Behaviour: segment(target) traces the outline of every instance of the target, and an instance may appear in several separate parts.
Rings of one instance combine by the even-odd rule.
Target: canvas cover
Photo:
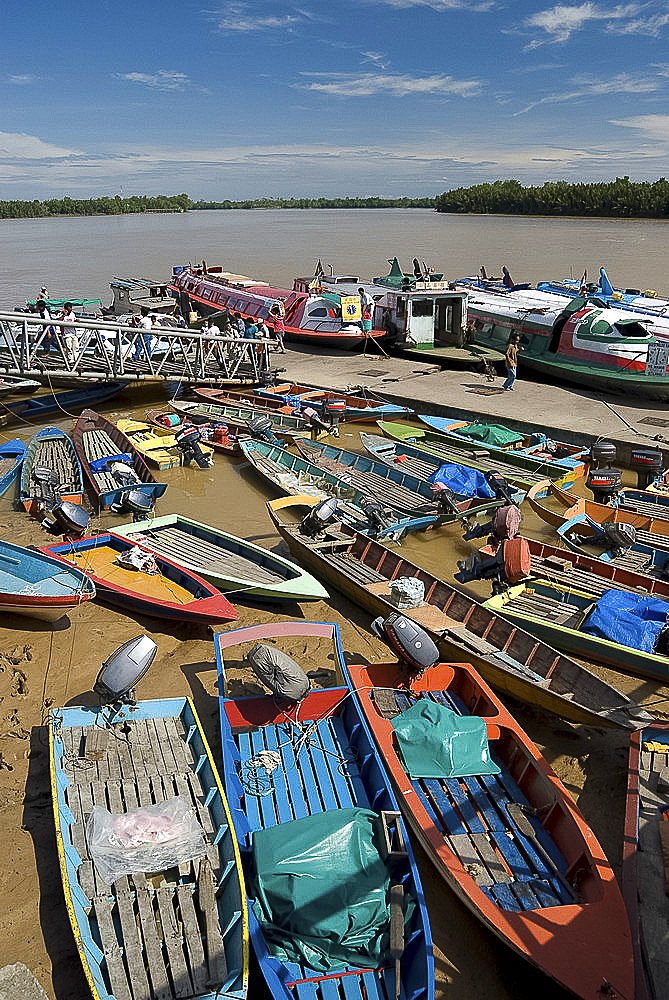
[[[388,946],[390,875],[377,846],[376,825],[379,814],[367,809],[349,808],[316,814],[254,832],[252,839],[254,870],[249,886],[250,895],[255,896],[253,907],[271,953],[283,961],[299,962],[317,971],[326,972],[348,965],[376,967],[383,959]]]
[[[661,631],[666,626],[669,613],[669,603],[652,596],[610,589],[605,591],[585,620],[580,629],[585,633],[619,643],[632,648],[651,653],[655,651],[656,644]]]
[[[429,476],[427,482],[432,483],[440,483],[447,487],[457,494],[464,497],[489,498],[495,498],[495,493],[487,482],[483,473],[476,469],[456,464],[447,464],[443,465]]]
[[[448,778],[500,773],[500,769],[491,758],[488,743],[486,722],[478,716],[462,716],[443,705],[428,699],[421,699],[391,721],[395,731],[399,755],[409,776],[413,779],[420,778]]]
[[[493,423],[471,423],[457,428],[455,432],[474,440],[500,447],[507,447],[522,443],[523,436],[507,427]]]

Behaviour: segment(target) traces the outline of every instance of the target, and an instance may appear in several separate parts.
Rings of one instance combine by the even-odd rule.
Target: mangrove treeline
[[[633,182],[626,176],[611,182],[586,182],[573,184],[564,181],[547,182],[540,186],[523,187],[518,181],[512,179],[459,188],[446,192],[435,199],[436,211],[444,213],[502,214],[628,218],[669,218],[669,181],[663,178],[653,182]]]
[[[193,206],[188,194],[151,196],[141,195],[126,197],[119,196],[90,199],[73,199],[69,197],[58,199],[24,201],[18,200],[0,201],[0,219],[35,218],[43,218],[57,216],[77,216],[114,215],[150,212],[175,212],[186,211]]]

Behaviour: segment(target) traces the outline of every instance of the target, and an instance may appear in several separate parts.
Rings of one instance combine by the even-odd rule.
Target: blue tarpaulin
[[[107,471],[112,462],[120,462],[131,465],[133,460],[131,454],[126,452],[93,460],[90,463],[90,470],[95,473]]]
[[[487,482],[483,473],[475,469],[457,464],[444,464],[427,478],[429,483],[440,483],[449,488],[455,493],[467,497],[494,498],[495,494]]]
[[[580,629],[585,633],[619,643],[632,648],[652,653],[660,632],[667,623],[669,612],[669,603],[649,595],[642,595],[611,589],[605,591],[585,620]]]

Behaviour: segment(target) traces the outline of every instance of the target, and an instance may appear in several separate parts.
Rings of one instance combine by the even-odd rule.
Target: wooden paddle
[[[512,802],[506,804],[507,812],[517,827],[520,833],[533,843],[534,847],[542,857],[571,897],[575,897],[575,889],[558,868],[548,852],[538,839],[537,834],[528,817],[528,812],[532,813],[531,808],[520,803]]]
[[[400,883],[391,885],[390,892],[390,952],[395,964],[395,1000],[399,1000],[401,991],[401,980],[400,963],[404,950],[404,886]]]

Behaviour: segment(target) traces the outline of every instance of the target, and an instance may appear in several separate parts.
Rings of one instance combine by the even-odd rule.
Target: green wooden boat
[[[514,451],[491,451],[483,445],[460,444],[451,437],[440,431],[429,428],[420,428],[396,421],[377,421],[377,425],[385,436],[394,440],[421,448],[439,456],[445,462],[455,461],[483,471],[497,471],[511,483],[525,490],[538,482],[549,479],[566,490],[572,489],[576,476],[572,469],[564,472]]]
[[[483,606],[518,624],[542,640],[565,652],[570,653],[588,660],[610,665],[625,673],[647,677],[666,683],[669,678],[669,656],[647,652],[584,632],[583,626],[598,601],[598,595],[588,591],[539,580],[519,584],[485,601]]]
[[[135,540],[160,555],[206,579],[227,595],[234,594],[238,599],[247,597],[255,601],[295,601],[328,599],[329,593],[314,577],[291,561],[250,542],[219,529],[178,514],[171,514],[151,519],[130,523],[114,529],[116,533],[130,540]]]

